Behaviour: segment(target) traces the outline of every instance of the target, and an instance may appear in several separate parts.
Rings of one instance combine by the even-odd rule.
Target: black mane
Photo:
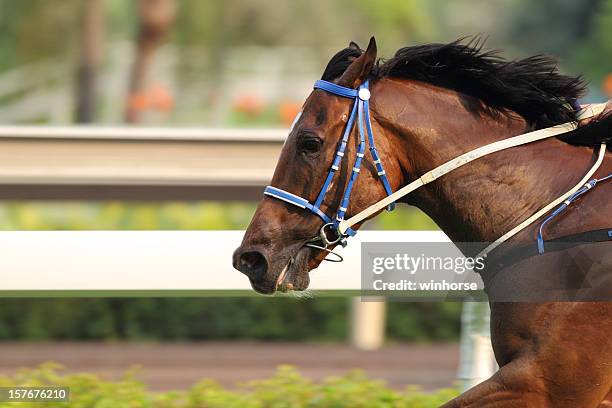
[[[550,57],[539,55],[517,60],[506,60],[499,56],[499,50],[483,50],[484,41],[477,37],[466,42],[462,39],[446,44],[433,44],[405,47],[398,50],[392,58],[384,60],[380,59],[371,75],[372,79],[391,77],[413,79],[454,90],[482,101],[487,107],[499,111],[514,111],[523,117],[534,130],[576,120],[576,112],[569,102],[574,101],[586,93],[586,82],[579,76],[569,76],[559,73],[556,60]],[[610,129],[612,121],[612,116],[601,121],[598,126],[585,126],[578,130],[565,135],[562,139],[568,143],[591,146],[603,142],[601,130]],[[339,77],[356,57],[364,51],[350,47],[342,50],[332,57],[325,70],[322,79],[331,80]],[[599,136],[593,134],[597,127]],[[610,137],[609,131],[607,135],[608,141]]]

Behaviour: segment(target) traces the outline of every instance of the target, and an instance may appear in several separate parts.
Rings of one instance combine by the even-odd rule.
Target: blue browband
[[[374,143],[374,138],[370,120],[369,107],[370,94],[368,81],[364,82],[358,89],[351,89],[323,80],[317,80],[314,85],[314,89],[320,89],[339,96],[354,99],[354,103],[340,143],[325,181],[314,203],[310,203],[308,200],[286,191],[272,186],[267,186],[264,191],[265,195],[269,196],[310,211],[320,217],[326,225],[331,225],[337,231],[339,223],[343,220],[349,204],[351,191],[360,171],[360,167],[365,153],[366,143],[365,134],[367,134],[369,149],[377,170],[378,175],[388,196],[393,193]],[[325,214],[320,207],[336,172],[344,157],[348,142],[356,117],[357,117],[359,141],[354,164],[349,181],[334,219]],[[345,233],[349,236],[353,236],[356,232],[349,228]],[[394,209],[394,204],[390,204],[387,208],[389,212]]]

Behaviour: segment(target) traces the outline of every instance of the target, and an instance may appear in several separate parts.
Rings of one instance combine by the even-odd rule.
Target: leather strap
[[[562,250],[566,250],[572,247],[588,243],[605,242],[612,241],[612,227],[595,230],[573,234],[557,238],[547,241],[548,247],[548,252],[556,252]],[[494,278],[497,272],[514,264],[539,254],[537,247],[530,243],[524,245],[518,246],[509,250],[505,253],[498,256],[492,255],[486,262],[486,266],[485,271],[488,273],[487,278]]]

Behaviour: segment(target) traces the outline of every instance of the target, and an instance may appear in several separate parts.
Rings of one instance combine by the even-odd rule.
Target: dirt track
[[[424,345],[403,344],[388,346],[381,350],[369,352],[360,351],[343,345],[276,343],[101,343],[0,343],[0,375],[12,374],[21,367],[32,367],[47,361],[55,361],[65,366],[68,372],[85,371],[96,373],[108,378],[118,378],[125,370],[137,365],[145,369],[140,377],[154,390],[185,389],[202,378],[213,378],[228,386],[238,382],[269,377],[278,365],[289,364],[296,366],[304,376],[317,380],[326,376],[342,374],[357,368],[363,369],[370,378],[385,379],[390,386],[401,388],[409,384],[417,384],[426,389],[434,389],[451,385],[455,378],[458,361],[458,346],[454,344]]]

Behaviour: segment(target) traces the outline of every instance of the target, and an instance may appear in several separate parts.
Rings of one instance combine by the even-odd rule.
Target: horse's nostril
[[[261,252],[257,251],[247,251],[239,254],[237,262],[236,268],[243,273],[256,282],[261,280],[264,276],[267,270],[267,262],[264,256]]]

